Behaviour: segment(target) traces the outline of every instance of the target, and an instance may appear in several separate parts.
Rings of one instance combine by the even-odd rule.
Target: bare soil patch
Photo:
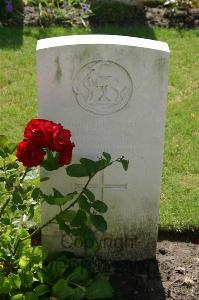
[[[164,300],[168,299],[183,300],[195,300],[199,299],[199,245],[197,244],[180,242],[162,241],[158,243],[156,260],[150,260],[139,262],[122,261],[113,263],[114,271],[111,279],[115,292],[114,300],[136,299],[137,300]]]
[[[176,27],[197,28],[199,25],[199,8],[187,9],[188,10],[182,9],[176,9],[176,11],[173,11],[161,5],[160,5],[156,7],[151,7],[145,6],[144,13],[146,19],[146,23],[151,26],[168,27]]]

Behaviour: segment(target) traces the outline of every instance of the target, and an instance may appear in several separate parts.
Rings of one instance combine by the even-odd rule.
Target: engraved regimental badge
[[[128,72],[120,65],[114,62],[110,61],[102,60],[98,60],[89,63],[83,66],[77,73],[74,79],[73,88],[77,102],[84,109],[90,112],[101,115],[107,115],[113,113],[122,109],[128,103],[132,96],[133,90],[133,85],[132,80]]]

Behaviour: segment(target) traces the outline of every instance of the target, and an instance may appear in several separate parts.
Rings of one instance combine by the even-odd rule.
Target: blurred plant
[[[173,10],[179,9],[183,9],[187,10],[194,7],[199,7],[199,1],[197,0],[166,0],[164,3],[165,6]]]
[[[50,0],[29,0],[28,2],[30,5],[37,6],[39,11],[40,25],[47,26],[51,24],[62,24],[72,26],[81,26],[88,27],[89,23],[88,24],[88,19],[92,12],[89,5],[86,0]]]
[[[12,24],[21,24],[23,19],[23,0],[1,0],[0,3],[0,20],[2,23],[7,25]]]
[[[11,1],[7,0],[5,0],[5,4],[6,10],[8,13],[12,13],[13,11],[13,5]]]

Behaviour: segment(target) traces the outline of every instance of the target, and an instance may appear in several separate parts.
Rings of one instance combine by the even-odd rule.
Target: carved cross
[[[104,201],[104,189],[122,189],[126,190],[127,188],[127,184],[105,184],[104,181],[104,172],[103,170],[99,176],[99,180],[98,184],[89,184],[89,187],[87,188],[98,188],[99,194],[99,200]],[[75,188],[83,188],[84,186],[83,184],[75,183]]]

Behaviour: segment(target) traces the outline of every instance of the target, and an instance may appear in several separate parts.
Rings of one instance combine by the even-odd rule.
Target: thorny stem
[[[11,197],[9,197],[9,199],[8,197],[2,206],[0,212],[0,219],[3,214],[5,210],[11,199]]]
[[[21,239],[18,239],[14,250],[13,253],[15,255],[20,244],[22,242],[33,237],[34,235],[38,233],[44,228],[50,224],[57,219],[61,212],[60,211],[60,213],[56,215],[52,218],[46,222],[46,223],[39,227],[33,232],[29,235]],[[62,212],[66,212],[67,211],[71,208],[77,203],[84,192],[84,191],[88,186],[93,177],[100,171],[99,169],[99,171],[95,173],[90,175],[89,178],[86,183],[82,190],[76,199],[66,208],[62,211]],[[119,159],[117,159],[109,163],[106,167],[111,165],[116,162],[119,162],[123,157]]]
[[[18,239],[14,250],[13,253],[15,255],[20,244],[22,242],[33,237],[34,235],[38,233],[44,228],[50,224],[57,219],[57,217],[61,214],[59,213],[49,220],[44,224],[38,228],[33,232],[29,235],[21,239]],[[91,180],[94,176],[95,174],[91,176],[90,176],[81,192],[78,196],[69,206],[65,208],[62,212],[66,212],[67,211],[74,206],[78,202],[84,191],[88,186]]]

